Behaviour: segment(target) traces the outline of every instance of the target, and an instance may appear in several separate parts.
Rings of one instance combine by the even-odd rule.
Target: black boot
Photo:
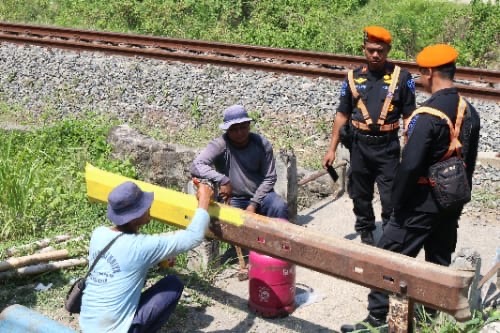
[[[342,325],[341,327],[341,331],[342,333],[358,331],[359,330],[363,330],[368,332],[370,328],[379,328],[386,325],[386,317],[377,317],[371,314],[369,314],[364,320],[360,322],[353,325],[349,324]]]
[[[366,229],[360,231],[361,238],[361,242],[365,244],[374,246],[375,244],[375,243],[372,231],[370,230],[366,230]]]

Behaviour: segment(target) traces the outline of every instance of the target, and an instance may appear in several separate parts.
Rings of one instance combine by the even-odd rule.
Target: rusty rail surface
[[[127,34],[38,26],[0,22],[0,40],[15,43],[30,44],[67,49],[101,52],[126,56],[139,56],[166,60],[246,68],[291,74],[296,75],[316,77],[320,76],[340,80],[344,78],[348,69],[364,64],[366,60],[362,57],[339,55],[329,53],[222,43]],[[500,101],[500,91],[492,86],[500,82],[500,71],[494,71],[475,68],[457,67],[456,80],[463,81],[470,80],[481,83],[482,87],[461,83],[456,84],[462,95]],[[414,62],[392,61],[407,69],[418,76],[418,67]],[[421,85],[417,83],[417,88],[422,89]]]
[[[211,202],[208,211],[211,217],[211,222],[207,236],[220,239],[236,245],[291,262],[313,270],[367,287],[378,289],[407,300],[410,305],[415,301],[451,314],[460,321],[470,318],[468,291],[474,276],[474,272],[459,270],[428,263],[424,261],[363,244],[313,231],[307,228],[249,212],[216,202]],[[104,171],[87,164],[85,174],[88,196],[90,200],[106,203],[111,189],[125,181],[133,181],[146,191],[154,192],[155,196],[150,212],[154,219],[185,229],[194,216],[198,203],[194,196]],[[412,322],[412,313],[408,313],[408,322]]]
[[[471,317],[468,301],[468,290],[475,272],[460,271],[425,262],[406,256],[340,238],[330,237],[293,224],[276,221],[256,214],[242,213],[245,217],[243,225],[237,226],[221,221],[214,221],[210,228],[212,236],[242,247],[249,248],[258,252],[286,260],[316,271],[361,285],[410,298],[414,301],[451,314],[458,320],[462,321]]]

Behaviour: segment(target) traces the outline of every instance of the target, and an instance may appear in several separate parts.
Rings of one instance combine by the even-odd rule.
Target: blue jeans
[[[278,194],[274,192],[269,192],[264,198],[262,202],[257,209],[257,213],[268,217],[279,218],[283,219],[288,220],[288,209],[287,204]],[[250,203],[250,199],[248,198],[231,197],[230,201],[230,205],[234,207],[242,209],[246,209]]]
[[[153,333],[157,331],[165,324],[177,305],[183,291],[184,285],[175,275],[170,275],[164,277],[155,284],[142,293],[140,298],[138,307],[130,328],[128,332],[131,333]]]

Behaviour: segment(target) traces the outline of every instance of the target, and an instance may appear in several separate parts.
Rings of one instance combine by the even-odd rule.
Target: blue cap
[[[108,197],[107,216],[114,224],[118,226],[126,224],[144,215],[151,207],[154,197],[154,192],[144,192],[134,183],[130,181],[127,181],[114,188],[110,193]]]
[[[245,122],[252,121],[244,107],[240,105],[234,105],[224,110],[223,123],[219,125],[219,128],[223,130],[228,130],[232,125]]]

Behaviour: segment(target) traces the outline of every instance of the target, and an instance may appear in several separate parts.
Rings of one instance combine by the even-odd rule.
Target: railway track
[[[363,65],[365,61],[364,57],[338,55],[329,53],[253,46],[148,36],[72,29],[53,27],[18,24],[0,22],[0,41],[22,44],[29,44],[81,51],[101,52],[126,56],[136,56],[153,58],[165,60],[245,68],[306,76],[323,77],[339,80],[344,78],[348,69]],[[494,87],[500,83],[500,71],[495,71],[476,68],[458,67],[456,75],[457,87],[463,95],[475,98],[500,101],[500,90]],[[418,77],[418,68],[415,62],[393,61],[413,73]],[[417,82],[417,88],[422,88]]]

